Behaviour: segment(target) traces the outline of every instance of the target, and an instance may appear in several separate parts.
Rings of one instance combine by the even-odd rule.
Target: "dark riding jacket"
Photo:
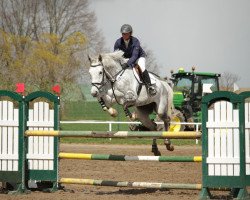
[[[140,45],[140,44],[139,40],[135,37],[131,36],[130,39],[127,49],[125,43],[122,37],[118,39],[115,43],[114,48],[114,50],[122,50],[124,53],[124,57],[129,59],[127,63],[129,66],[134,67],[136,60],[141,57],[146,57],[146,54]]]

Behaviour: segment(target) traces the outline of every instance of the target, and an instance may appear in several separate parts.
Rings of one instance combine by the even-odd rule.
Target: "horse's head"
[[[93,97],[98,97],[101,91],[102,93],[103,86],[107,84],[107,82],[111,82],[115,80],[117,73],[122,70],[121,66],[122,65],[120,64],[125,62],[123,55],[125,53],[121,51],[116,51],[114,52],[100,55],[94,58],[89,58],[90,63],[90,67],[89,72],[91,76],[91,85],[92,83],[91,93]]]
[[[98,97],[99,93],[100,93],[102,88],[104,84],[105,75],[104,68],[102,62],[102,58],[100,54],[98,57],[92,58],[88,57],[90,62],[90,66],[89,71],[91,78],[91,82],[92,86],[91,91],[91,95],[94,97]]]
[[[103,63],[107,63],[102,61],[104,60],[103,59],[101,55],[97,56],[99,57],[93,58],[88,57],[90,62],[90,67],[89,71],[91,78],[91,85],[92,83],[91,94],[92,96],[98,98],[99,103],[102,105],[103,109],[104,110],[108,112],[112,117],[116,117],[118,113],[117,112],[114,108],[110,107],[107,107],[105,103],[102,98],[104,93],[106,88],[109,82],[107,78],[107,76],[109,76],[111,75],[106,73],[108,73],[105,69],[105,67]]]

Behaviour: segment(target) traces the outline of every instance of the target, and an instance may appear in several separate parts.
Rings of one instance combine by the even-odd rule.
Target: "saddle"
[[[137,89],[137,95],[139,95],[141,91],[143,85],[146,85],[146,83],[144,82],[141,69],[139,65],[135,65],[133,68],[133,73],[135,77],[139,84],[138,88]],[[156,84],[156,80],[154,76],[153,75],[149,73],[149,77],[150,77],[151,84]]]
[[[141,69],[139,65],[135,65],[133,68],[133,72],[135,77],[139,84],[144,84],[144,82],[142,77],[142,73]],[[156,83],[156,80],[154,76],[149,72],[150,80],[151,78],[151,83],[154,84]]]

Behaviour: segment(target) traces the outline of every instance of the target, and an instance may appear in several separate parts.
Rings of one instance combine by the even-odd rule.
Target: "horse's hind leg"
[[[158,114],[158,116],[162,119],[164,123],[165,131],[168,131],[170,122],[170,117],[168,117],[166,113],[162,113],[164,114]],[[164,141],[165,147],[166,145],[167,150],[172,151],[174,150],[174,146],[170,144],[172,143],[171,142],[169,138],[168,140],[167,137]]]
[[[155,122],[153,122],[149,117],[150,112],[151,114],[150,110],[148,110],[143,107],[144,108],[140,107],[136,107],[136,110],[137,116],[141,123],[147,128],[151,131],[153,131],[157,130],[157,126]],[[152,146],[152,150],[151,150],[154,154],[156,156],[160,156],[161,154],[158,148],[155,137],[153,140]]]
[[[174,150],[174,146],[170,144],[172,143],[171,142],[169,138],[168,140],[167,137],[164,141],[165,147],[166,145],[167,150],[172,151]],[[166,131],[170,130],[169,129],[170,119],[171,118],[167,116],[167,117],[163,119],[165,128]]]
[[[167,139],[167,137],[164,141],[165,147],[166,145],[167,150],[172,151],[174,151],[174,147],[171,143],[170,139]]]

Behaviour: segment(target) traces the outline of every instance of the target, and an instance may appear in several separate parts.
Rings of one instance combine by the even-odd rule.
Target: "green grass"
[[[94,144],[110,144],[129,145],[151,145],[152,143],[152,139],[128,139],[110,138],[112,139],[106,138],[62,138],[59,140],[63,143],[75,143]],[[172,139],[171,141],[173,145],[181,146],[184,145],[196,145],[195,140],[180,140]],[[164,140],[162,139],[158,139],[157,142],[158,145],[162,145],[164,144]],[[199,145],[201,145],[201,142],[199,142]]]
[[[107,112],[103,111],[100,104],[96,101],[90,102],[83,101],[79,101],[73,102],[69,101],[64,103],[63,110],[61,114],[62,121],[63,120],[94,120],[113,121],[123,121],[127,120],[123,110],[121,106],[117,105],[113,106],[118,112],[118,117],[114,118],[110,116]]]
[[[108,131],[109,129],[109,125],[107,124],[62,124],[60,126],[62,131],[63,130],[74,130],[79,131],[77,130],[87,131],[91,130],[96,131]],[[127,124],[112,124],[112,131],[126,130],[130,130],[129,129]]]

